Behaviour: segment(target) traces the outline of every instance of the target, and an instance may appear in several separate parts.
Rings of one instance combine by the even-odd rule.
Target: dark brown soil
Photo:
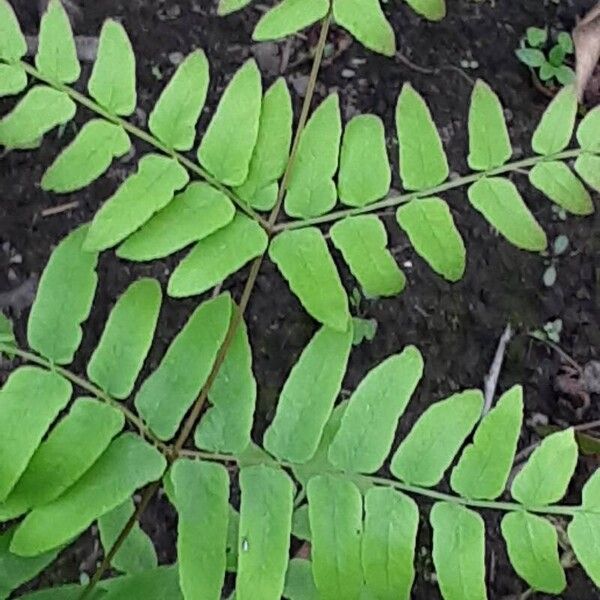
[[[596,404],[581,416],[560,401],[553,384],[561,359],[525,334],[558,317],[564,322],[560,345],[581,364],[600,357],[600,217],[559,219],[549,203],[518,176],[529,205],[552,239],[561,233],[569,237],[569,250],[555,260],[559,278],[553,287],[545,287],[541,278],[550,259],[516,250],[492,233],[484,221],[467,205],[465,189],[447,195],[468,247],[468,265],[465,279],[452,286],[439,279],[410,249],[406,239],[388,217],[391,245],[410,282],[406,291],[397,298],[364,303],[365,314],[380,325],[375,340],[354,349],[344,387],[351,390],[373,365],[410,343],[418,345],[426,360],[425,376],[398,432],[402,436],[430,403],[460,388],[481,387],[505,324],[510,321],[519,331],[510,345],[499,383],[499,392],[520,381],[526,388],[526,419],[543,418],[560,426],[599,418]],[[426,97],[441,130],[453,171],[466,172],[466,118],[472,79],[482,77],[498,91],[506,108],[516,157],[530,154],[530,135],[548,100],[533,87],[528,72],[513,55],[525,27],[532,25],[569,29],[593,0],[527,1],[451,0],[448,18],[438,25],[422,22],[398,0],[391,0],[384,5],[398,35],[400,51],[420,69],[409,67],[405,61],[376,56],[354,43],[322,70],[315,103],[334,88],[340,92],[345,119],[358,112],[375,112],[384,118],[389,132],[393,131],[393,109],[401,85],[408,80]],[[165,79],[175,70],[168,55],[204,47],[212,63],[212,107],[227,80],[246,58],[256,52],[271,81],[280,65],[280,57],[251,43],[251,30],[260,13],[253,8],[225,19],[216,18],[213,0],[83,0],[83,17],[77,23],[76,34],[96,35],[105,17],[121,18],[130,35],[138,58],[139,124],[143,124],[162,85],[151,72],[158,67]],[[67,128],[62,141],[53,132],[38,151],[9,154],[0,163],[0,293],[14,289],[39,274],[57,242],[77,225],[87,221],[136,164],[132,156],[115,164],[107,176],[80,193],[61,198],[41,191],[38,183],[43,172],[74,130]],[[279,390],[289,370],[315,329],[315,323],[306,315],[271,263],[263,265],[247,316],[260,391],[256,422],[256,441],[273,415]],[[114,300],[135,277],[152,274],[164,283],[176,259],[139,266],[124,263],[108,252],[101,257],[97,297],[75,368],[82,371]],[[487,558],[490,599],[517,598],[526,588],[509,567],[496,516],[489,514]],[[93,530],[65,552],[32,587],[76,581],[82,572],[92,573],[102,552]],[[166,500],[156,500],[142,519],[143,528],[153,536],[162,563],[173,562],[176,519]],[[167,343],[199,300],[167,301],[148,367],[155,367]],[[431,581],[430,534],[425,518],[419,546],[425,548],[413,594],[414,599],[439,598],[437,587]],[[294,39],[286,79],[300,92],[310,65],[304,58],[316,34],[311,31],[306,39]],[[579,567],[568,570],[569,589],[563,599],[592,600],[600,596]],[[27,33],[34,34],[38,26],[35,0],[12,0]],[[15,320],[20,339],[24,339],[28,293],[19,308],[14,302],[8,311]],[[573,490],[578,489],[597,463],[592,457],[581,461]],[[76,200],[79,207],[55,216],[42,217],[42,210]],[[247,272],[239,273],[225,283],[238,298]],[[525,447],[538,438],[528,424],[519,445]],[[337,48],[346,40],[337,30],[330,39]],[[474,70],[459,67],[462,59],[478,63]],[[347,289],[356,284],[345,270]],[[390,155],[396,157],[395,140],[390,139]],[[567,500],[577,503],[579,494],[572,492]],[[12,103],[3,102],[0,107],[3,114]]]

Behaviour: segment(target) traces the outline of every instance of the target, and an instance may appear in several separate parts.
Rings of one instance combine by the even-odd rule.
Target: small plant
[[[378,323],[376,319],[372,318],[366,318],[365,313],[362,307],[362,296],[358,288],[353,288],[352,292],[349,297],[352,317],[353,341],[353,345],[357,346],[366,341],[370,342],[375,338],[378,327]]]
[[[575,77],[574,71],[566,62],[574,52],[574,43],[569,33],[565,32],[558,33],[555,43],[550,42],[548,30],[530,26],[521,41],[521,47],[515,51],[520,61],[535,71],[541,81],[550,86],[555,85],[561,86],[573,84]]]
[[[567,520],[569,545],[591,578],[600,585],[600,572],[595,542],[600,534],[600,469],[584,485],[581,505],[556,505],[566,492],[577,463],[578,449],[573,428],[548,435],[509,485],[512,501],[500,499],[508,482],[523,420],[523,392],[519,385],[507,391],[488,414],[482,416],[483,393],[466,389],[429,406],[390,456],[399,421],[422,377],[424,362],[419,350],[411,345],[372,368],[347,400],[336,404],[353,343],[352,327],[343,333],[322,326],[307,345],[282,388],[276,412],[259,448],[250,439],[257,389],[252,369],[252,350],[243,321],[236,331],[230,351],[216,379],[209,379],[220,348],[236,316],[236,307],[227,293],[200,304],[133,397],[134,412],[127,403],[151,345],[161,305],[160,285],[153,279],[134,281],[115,304],[83,377],[68,370],[82,338],[81,326],[90,312],[97,283],[97,254],[84,251],[87,225],[71,233],[55,250],[42,276],[27,328],[28,343],[35,353],[19,347],[3,317],[0,351],[29,363],[13,370],[0,394],[0,522],[19,520],[0,536],[0,565],[6,565],[0,590],[7,594],[53,561],[58,552],[98,520],[106,563],[124,575],[52,591],[60,597],[81,598],[96,585],[110,599],[137,598],[220,600],[226,571],[236,572],[236,599],[318,598],[409,597],[413,583],[416,542],[422,508],[415,500],[434,502],[428,516],[433,532],[433,561],[440,590],[445,600],[486,599],[484,510],[503,512],[501,531],[515,572],[537,591],[559,595],[566,587],[555,522]],[[130,529],[127,543],[110,550],[135,511],[132,497],[138,488],[162,486],[178,514],[176,565],[158,567],[152,543],[137,525]],[[291,537],[311,542],[311,559],[289,559]],[[230,470],[239,471],[240,510],[230,504]],[[448,469],[451,492],[436,490]],[[207,399],[211,403],[195,428],[196,416]],[[376,474],[389,463],[390,477]],[[195,449],[184,444],[192,432]]]

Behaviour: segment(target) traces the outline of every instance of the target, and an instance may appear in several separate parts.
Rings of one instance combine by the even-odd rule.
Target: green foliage
[[[359,115],[343,126],[338,95],[331,95],[311,114],[292,157],[292,99],[283,78],[264,93],[256,64],[250,60],[234,75],[198,142],[195,134],[209,88],[209,62],[200,49],[184,59],[150,112],[148,133],[123,118],[136,110],[135,54],[121,24],[105,22],[86,97],[67,86],[79,76],[71,29],[60,2],[52,0],[43,21],[35,67],[21,61],[26,45],[9,3],[0,0],[0,94],[19,94],[31,79],[37,82],[0,122],[0,143],[10,150],[37,145],[44,134],[74,118],[76,101],[96,113],[44,174],[42,186],[64,194],[91,184],[139,138],[153,148],[90,222],[67,236],[49,258],[28,323],[28,343],[37,355],[17,347],[10,321],[0,317],[0,351],[35,365],[17,367],[0,392],[0,522],[20,519],[0,537],[0,598],[33,577],[96,521],[106,554],[132,515],[136,490],[152,482],[162,484],[177,513],[177,564],[159,567],[150,539],[136,524],[112,559],[112,569],[124,574],[99,582],[91,598],[220,599],[226,571],[235,572],[237,600],[292,598],[410,598],[420,513],[412,497],[432,498],[433,562],[444,599],[485,598],[485,527],[475,508],[507,512],[501,527],[515,571],[535,590],[556,592],[565,587],[554,524],[541,514],[569,517],[568,537],[577,559],[598,585],[600,481],[596,472],[584,487],[582,506],[558,506],[576,467],[577,447],[572,431],[550,434],[512,481],[512,502],[498,502],[509,479],[523,415],[522,389],[510,389],[487,415],[481,415],[483,400],[479,390],[460,391],[424,410],[390,458],[399,423],[425,368],[419,350],[410,346],[373,367],[344,401],[338,401],[357,328],[328,239],[370,299],[399,293],[406,285],[377,212],[398,206],[397,221],[417,253],[447,280],[456,281],[465,273],[466,249],[443,193],[469,184],[470,203],[512,244],[538,253],[546,247],[546,237],[508,175],[530,167],[530,181],[553,201],[579,215],[593,211],[584,184],[600,189],[599,111],[591,112],[577,129],[578,148],[567,150],[575,125],[577,103],[572,87],[562,90],[546,111],[533,138],[534,157],[507,164],[512,152],[499,98],[484,82],[475,84],[469,114],[469,174],[449,180],[450,166],[426,100],[407,83],[401,92],[395,112],[403,193],[389,197],[391,174],[383,122],[377,115]],[[130,285],[115,305],[90,357],[81,357],[90,382],[63,367],[74,360],[95,293],[98,252],[116,246],[120,258],[150,262],[195,245],[172,272],[167,291],[173,297],[200,295],[267,252],[309,314],[322,325],[289,373],[260,446],[251,437],[257,390],[248,331],[228,292],[201,303],[138,387],[137,381],[154,338],[161,301],[159,283],[145,278]],[[254,36],[279,39],[329,15],[370,49],[392,56],[395,38],[377,0],[285,0],[262,16]],[[435,21],[446,13],[443,0],[409,0],[414,10]],[[34,598],[79,598],[84,588],[74,585],[24,596]],[[291,538],[311,540],[311,560],[290,559]],[[230,505],[230,472],[239,469],[240,514]],[[291,220],[273,223],[257,214],[281,203]],[[250,4],[247,0],[221,0],[218,11],[224,15]],[[92,395],[70,403],[72,384]],[[434,489],[446,476],[452,493]],[[195,428],[193,451],[183,438]],[[198,162],[179,153],[193,149]],[[387,463],[391,476],[376,475]],[[575,157],[574,174],[565,161]],[[326,233],[315,226],[334,223]],[[568,53],[564,35],[557,44]]]
[[[137,522],[121,546],[116,553],[111,562],[113,568],[127,575],[147,572],[157,567],[157,555],[151,540],[142,530]],[[98,520],[98,525],[101,542],[106,552],[113,546],[135,509],[133,500],[129,499],[111,511],[101,516]]]
[[[258,41],[277,40],[287,37],[308,27],[325,18],[330,9],[335,24],[345,29],[365,47],[375,52],[392,57],[396,51],[395,34],[381,7],[386,3],[381,0],[281,0],[277,4],[264,14],[257,24],[253,34],[254,39]],[[444,18],[446,11],[445,0],[406,0],[407,4],[418,14],[431,21],[438,21]],[[250,4],[252,0],[219,0],[218,11],[220,15],[228,15],[241,9]]]
[[[63,240],[52,254],[40,280],[38,292],[30,312],[27,331],[28,343],[35,350],[58,365],[71,363],[82,338],[81,323],[87,319],[92,306],[97,284],[97,276],[95,270],[97,262],[97,253],[83,251],[83,245],[88,233],[88,226],[81,226]],[[59,299],[55,293],[62,285],[71,292],[65,297]]]
[[[178,514],[177,565],[156,568],[156,554],[146,534],[137,525],[113,558],[112,567],[126,575],[101,582],[106,597],[122,598],[140,589],[150,598],[219,598],[226,571],[236,571],[237,598],[308,598],[410,597],[420,513],[412,495],[436,499],[430,517],[433,529],[433,562],[444,599],[485,598],[484,525],[475,508],[508,511],[501,524],[510,559],[518,574],[535,590],[558,594],[565,586],[555,529],[543,514],[559,514],[572,519],[567,532],[578,559],[597,583],[596,549],[600,522],[600,479],[597,473],[586,483],[581,506],[557,506],[574,472],[578,449],[572,430],[549,434],[511,483],[514,502],[496,502],[508,480],[522,418],[522,388],[509,389],[477,426],[470,445],[460,449],[481,416],[482,394],[476,390],[463,391],[426,409],[400,444],[390,463],[393,479],[375,475],[389,456],[398,423],[422,375],[423,359],[413,346],[373,367],[347,400],[336,405],[352,344],[352,332],[322,328],[303,352],[281,391],[274,420],[264,435],[265,450],[249,440],[257,386],[251,369],[252,354],[245,327],[239,328],[228,364],[212,384],[208,395],[212,405],[200,421],[195,443],[206,450],[178,459],[169,471],[158,437],[171,436],[209,370],[235,309],[227,294],[201,304],[141,389],[136,400],[141,419],[110,395],[110,385],[103,391],[66,370],[55,373],[51,361],[16,348],[8,334],[0,346],[40,365],[18,367],[0,391],[2,427],[0,483],[7,499],[0,506],[0,521],[23,517],[0,541],[0,570],[10,564],[10,576],[1,579],[5,595],[49,564],[60,550],[98,520],[102,543],[107,551],[134,509],[131,497],[140,486],[163,478],[166,491]],[[129,288],[117,303],[99,340],[108,363],[138,342],[143,342],[124,366],[125,379],[115,389],[130,392],[151,335],[160,297],[155,282],[143,279]],[[229,471],[213,461],[239,462],[242,507],[239,516],[229,505]],[[311,540],[311,561],[289,562],[290,537]],[[72,381],[97,397],[76,400],[64,418],[57,415],[70,401]],[[150,302],[153,312],[135,325],[135,316],[125,317],[139,301]],[[39,294],[52,294],[59,303],[70,293],[58,279]],[[294,483],[287,471],[291,472],[309,503],[293,511]],[[456,459],[449,481],[456,495],[433,490]],[[58,598],[75,598],[83,589],[77,586],[55,589]],[[121,433],[125,418],[157,447],[133,433]],[[154,413],[147,407],[164,396],[169,404]],[[138,341],[126,328],[142,329],[147,327]],[[166,392],[147,391],[158,379]],[[46,270],[52,271],[58,262],[53,255]],[[56,337],[63,323],[53,321]],[[80,246],[70,250],[77,261]],[[61,244],[54,255],[65,253]],[[244,413],[236,425],[237,411]]]
[[[176,150],[188,150],[192,148],[196,135],[196,124],[204,106],[209,85],[209,66],[207,58],[202,50],[197,50],[189,55],[180,65],[161,95],[149,117],[149,129],[157,138],[169,148]]]
[[[173,297],[195,296],[221,283],[267,250],[308,312],[321,323],[343,331],[350,321],[347,298],[331,254],[334,245],[369,299],[395,295],[404,289],[406,280],[388,246],[388,233],[373,213],[398,205],[397,220],[417,253],[439,274],[453,283],[463,276],[467,262],[465,246],[443,192],[468,185],[471,203],[512,245],[538,253],[546,248],[546,236],[507,175],[528,167],[531,182],[554,202],[578,216],[593,212],[591,198],[580,178],[592,188],[599,188],[598,111],[593,111],[581,123],[576,137],[582,149],[567,150],[575,124],[577,103],[573,87],[564,88],[548,108],[533,136],[532,147],[539,156],[508,164],[512,150],[499,98],[484,82],[476,82],[469,112],[469,166],[483,177],[473,174],[448,180],[450,169],[441,139],[424,98],[407,83],[402,89],[395,113],[399,146],[399,176],[407,192],[388,196],[392,177],[382,119],[374,115],[358,115],[343,126],[337,94],[330,95],[309,116],[294,155],[290,157],[293,119],[292,98],[283,78],[276,81],[263,95],[261,77],[253,60],[244,64],[229,83],[195,150],[199,164],[178,152],[194,148],[197,124],[209,89],[209,61],[200,49],[189,55],[177,69],[150,113],[148,133],[121,118],[135,110],[135,56],[123,27],[110,20],[103,25],[98,56],[88,88],[93,99],[85,98],[61,83],[66,77],[40,71],[49,58],[36,69],[19,61],[21,33],[13,17],[6,16],[7,34],[13,41],[0,57],[0,68],[9,69],[8,91],[20,90],[29,75],[45,84],[32,87],[14,109],[0,120],[0,142],[11,149],[35,146],[46,132],[74,117],[76,99],[98,115],[86,124],[43,175],[42,188],[63,194],[88,186],[131,148],[131,137],[144,140],[156,151],[141,156],[137,168],[96,213],[83,240],[84,251],[101,251],[117,245],[117,256],[137,262],[161,259],[192,246],[172,272],[167,291]],[[332,6],[333,16],[369,43],[382,43],[382,18],[376,1],[357,22],[352,0],[337,0]],[[55,50],[55,63],[72,72],[72,34],[57,1],[44,18],[48,48]],[[308,17],[311,10],[287,0],[264,15],[261,28]],[[272,224],[255,211],[272,210],[280,200],[290,220]],[[438,19],[445,7],[433,1],[418,3],[416,8]],[[240,8],[243,2],[221,2],[222,13]],[[321,18],[328,8],[317,1],[310,5]],[[312,226],[332,223],[329,235],[323,235]],[[2,0],[3,12],[13,15],[6,1]],[[565,163],[575,157],[574,173]],[[334,211],[337,201],[348,208]],[[290,165],[285,182],[281,181],[289,161]],[[122,66],[117,70],[108,67],[116,62]]]
[[[521,39],[520,46],[515,52],[519,60],[524,64],[534,70],[541,81],[550,86],[558,84],[559,86],[572,84],[575,79],[575,72],[567,63],[568,57],[574,53],[574,45],[570,33],[560,31],[553,42],[549,39],[548,30],[535,27],[528,27],[525,36]]]
[[[222,183],[232,186],[238,186],[245,182],[248,175],[249,167],[258,134],[261,106],[262,90],[260,73],[254,61],[250,60],[236,73],[224,92],[215,114],[206,132],[198,150],[198,161]]]
[[[226,562],[226,546],[229,515],[229,479],[226,469],[220,465],[182,459],[175,463],[170,474],[174,492],[173,501],[178,514],[178,533],[177,548],[179,567],[180,587],[186,599],[218,598],[224,581]]]
[[[223,294],[218,297],[199,306],[179,333],[171,343],[158,368],[144,381],[135,398],[135,406],[150,428],[160,439],[169,440],[176,434],[180,423],[209,376],[218,351],[225,338],[231,318],[231,300],[228,294]]]

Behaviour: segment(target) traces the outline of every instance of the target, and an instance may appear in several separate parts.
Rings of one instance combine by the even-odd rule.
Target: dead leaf
[[[575,27],[572,35],[574,42],[576,53],[576,85],[578,96],[581,101],[588,84],[600,59],[600,1]]]

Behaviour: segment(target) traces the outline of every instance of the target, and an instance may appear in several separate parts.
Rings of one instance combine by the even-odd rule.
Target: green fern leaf
[[[130,395],[153,340],[161,304],[161,292],[160,285],[156,280],[146,278],[131,284],[118,300],[110,314],[100,341],[88,363],[87,372],[89,378],[113,398],[125,399]]]
[[[0,0],[0,59],[9,63],[16,62],[20,60],[27,52],[27,46],[26,41],[22,33],[16,16],[11,6],[7,0]]]
[[[172,467],[171,478],[174,487],[175,505],[178,515],[178,529],[177,550],[179,565],[180,586],[186,600],[220,600],[226,565],[226,547],[229,510],[229,477],[226,469],[221,465],[205,462],[186,460],[178,460]]]
[[[292,519],[292,534],[295,538],[306,541],[310,541],[312,537],[310,526],[308,510],[308,504],[304,504],[294,511]]]
[[[102,206],[96,214],[90,226],[85,245],[87,251],[100,251],[110,248],[127,237],[143,225],[157,212],[166,206],[173,198],[176,191],[182,189],[189,181],[189,174],[175,159],[156,154],[147,154],[140,160],[137,172],[129,176],[121,186]]]
[[[331,413],[334,402],[340,390],[352,343],[352,334],[350,330],[343,333],[324,327],[318,331],[304,350],[300,358],[293,368],[283,387],[274,419],[264,435],[264,448],[278,458],[298,463],[305,463],[315,454],[326,423]]]
[[[404,206],[399,207],[396,213],[396,217],[400,226],[406,233],[415,250],[431,267],[435,271],[450,281],[455,282],[463,277],[466,264],[466,251],[463,240],[455,224],[450,210],[446,202],[436,197],[414,199]]]
[[[17,64],[14,65],[10,64],[0,63],[0,98],[18,94],[27,87],[28,80],[26,72]]]
[[[289,562],[284,591],[283,592],[283,598],[290,600],[319,600],[319,596],[313,579],[311,561],[303,559],[294,558]]]
[[[205,103],[209,84],[209,66],[207,58],[202,50],[196,50],[188,56],[180,65],[161,95],[149,117],[148,125],[151,132],[169,148],[177,150],[189,150],[193,147],[196,134],[196,125]]]
[[[600,588],[600,564],[598,560],[600,553],[600,470],[596,470],[583,487],[582,494],[582,511],[576,513],[568,528],[568,537],[577,559],[596,586]]]
[[[380,118],[373,115],[359,115],[350,120],[345,128],[342,143],[338,181],[338,190],[340,199],[342,203],[349,206],[360,207],[365,206],[387,195],[389,191],[391,182],[391,173],[386,146],[384,125]]]
[[[430,519],[433,530],[433,560],[438,581],[444,600],[486,600],[485,571],[485,529],[483,519],[475,512],[459,505],[445,502],[438,502],[431,508]]]
[[[337,190],[332,178],[337,171],[341,136],[341,118],[338,94],[331,94],[319,106],[311,116],[301,135],[297,153],[292,168],[285,200],[285,211],[289,216],[303,218],[314,217],[325,213],[332,209],[337,199]]]
[[[458,463],[452,472],[450,483],[453,490],[462,496],[467,498],[492,500],[498,498],[504,490],[509,477],[521,429],[523,412],[523,391],[521,386],[515,386],[502,395],[497,404],[483,419],[475,432],[473,442],[465,448]]]
[[[10,375],[0,392],[0,455],[2,459],[0,466],[0,502],[5,500],[23,473],[46,432],[58,414],[69,402],[72,391],[71,384],[56,373],[44,371],[36,367],[21,367]]]
[[[377,598],[383,600],[409,600],[415,575],[415,570],[413,565],[419,521],[419,511],[415,502],[404,494],[390,488],[376,487],[369,490],[365,496],[365,519],[362,543],[362,563],[367,589]]]
[[[262,94],[261,76],[255,61],[250,59],[238,70],[224,92],[218,106],[198,149],[198,161],[224,185],[239,186],[246,180],[253,151],[257,140],[261,110]]]
[[[98,598],[104,600],[184,600],[179,585],[178,568],[176,564],[172,566],[162,566],[149,571],[102,581],[98,586],[102,593]],[[81,588],[78,593],[72,600],[76,600],[82,593]],[[52,599],[47,600],[71,600],[69,597],[68,598]]]
[[[67,364],[71,362],[82,338],[81,323],[86,320],[90,312],[97,285],[96,267],[98,258],[97,254],[92,252],[84,252],[82,247],[88,231],[88,226],[82,226],[74,231],[61,241],[50,257],[41,277],[36,297],[29,316],[27,335],[29,346],[56,364]]]
[[[331,228],[330,233],[333,244],[342,254],[352,273],[358,281],[367,297],[393,296],[401,292],[405,287],[406,279],[387,247],[387,233],[379,218],[373,215],[361,215],[353,217],[348,217],[338,222]]]
[[[167,463],[158,451],[134,434],[126,433],[115,439],[96,463],[71,487],[60,497],[48,504],[34,509],[18,527],[11,544],[11,551],[22,556],[36,556],[69,542],[81,533],[95,520],[118,506],[131,496],[135,490],[161,477]]]
[[[309,481],[307,490],[312,541],[311,548],[313,575],[320,599],[325,600],[358,600],[363,585],[361,564],[362,500],[359,489],[349,480],[331,475],[319,475]]]
[[[63,83],[73,83],[79,79],[81,71],[69,18],[60,0],[50,0],[48,7],[41,19],[38,50],[35,59],[36,66],[42,75],[53,81]]]
[[[231,315],[231,300],[228,294],[222,294],[215,299],[202,303],[194,312],[186,324],[171,343],[158,367],[143,383],[135,399],[135,405],[139,413],[155,434],[162,440],[170,440],[175,434],[181,421],[201,390],[210,373],[219,350],[229,327]]]
[[[173,272],[168,283],[168,294],[173,297],[185,297],[200,294],[224,281],[227,277],[240,269],[249,261],[263,254],[268,244],[267,234],[257,222],[238,212],[231,222],[211,235],[201,240],[180,263]]]
[[[56,557],[59,551],[53,551],[37,557],[29,558],[20,557],[10,552],[9,549],[14,533],[14,527],[0,534],[0,576],[0,598],[4,600],[10,596],[11,592],[34,577],[51,563]]]
[[[381,8],[379,0],[333,0],[333,15],[336,23],[346,29],[360,42],[367,48],[387,56],[394,56],[396,50],[395,35],[393,28],[387,20]]]
[[[499,167],[506,163],[512,155],[512,148],[504,117],[502,106],[498,97],[488,84],[481,80],[477,80],[471,98],[469,114],[469,139],[470,151],[468,157],[469,167],[474,170],[485,171]]]
[[[289,477],[284,471],[263,465],[241,468],[240,477],[241,500],[238,552],[238,568],[236,582],[236,600],[279,600],[283,591],[288,562],[293,504],[294,485]]]
[[[373,473],[380,469],[391,449],[397,424],[418,384],[423,374],[423,359],[417,348],[409,346],[400,354],[391,356],[369,372],[359,385],[350,399],[339,429],[329,449],[329,461],[338,468],[345,471],[365,473]]]
[[[278,186],[277,181],[284,173],[288,160],[292,137],[293,114],[292,101],[285,79],[279,78],[266,92],[263,99],[257,141],[252,156],[246,181],[235,190],[240,197],[248,202],[250,206],[258,210],[269,210],[273,208],[276,202],[278,194]]]
[[[257,392],[257,386],[252,369],[252,352],[245,323],[242,321],[235,332],[233,340],[222,365],[209,391],[208,397],[213,406],[206,411],[195,432],[195,443],[196,447],[214,452],[240,453],[249,445]],[[238,308],[233,306],[234,312]]]
[[[257,41],[264,41],[284,38],[309,26],[326,16],[329,9],[329,0],[283,0],[279,4],[266,13],[259,21],[253,33],[253,39]]]
[[[542,116],[541,120],[533,135],[532,142],[532,148],[536,153],[544,155],[551,155],[565,149],[568,145],[573,133],[577,110],[577,97],[574,86],[570,85],[563,88],[554,98]]]
[[[542,192],[554,202],[569,212],[576,215],[591,215],[594,211],[594,206],[590,194],[571,170],[568,165],[560,161],[546,161],[536,164],[529,174],[529,179],[532,185]]]
[[[28,593],[20,597],[20,600],[77,600],[83,592],[84,587],[76,584],[66,584],[68,585],[56,586]],[[93,600],[97,600],[97,597],[92,596]],[[103,593],[100,589],[100,593],[103,594]]]
[[[438,484],[460,448],[480,417],[483,404],[483,396],[479,390],[467,390],[451,396],[430,406],[421,416],[401,443],[392,460],[391,471],[396,477],[408,483],[428,487]]]
[[[114,20],[108,19],[103,24],[100,35],[97,56],[88,85],[88,90],[91,96],[105,109],[112,115],[127,116],[133,113],[136,107],[137,98],[136,87],[136,62],[131,43],[123,26]]]
[[[433,21],[441,21],[446,15],[446,5],[445,0],[406,0],[407,3],[413,10],[427,19]]]
[[[20,516],[30,509],[43,505],[54,500],[78,480],[94,463],[106,449],[114,436],[122,430],[124,423],[123,413],[110,406],[89,398],[80,398],[74,402],[69,413],[52,429],[45,440],[39,445],[18,482],[4,503],[0,504],[0,521],[6,521]],[[53,383],[56,378],[49,378]]]
[[[115,600],[122,600],[126,598],[130,600],[184,600],[183,596],[179,587],[178,570],[177,565],[163,566],[141,573],[111,578],[98,582],[96,591],[89,597],[95,600],[104,599]],[[78,600],[84,592],[87,586],[72,584],[57,586],[27,594],[21,597],[22,600]]]
[[[506,543],[508,555],[511,563],[521,578],[534,590],[551,594],[559,594],[566,588],[566,580],[564,571],[561,565],[558,553],[558,538],[555,528],[545,519],[528,513],[524,511],[515,511],[504,516],[501,523],[502,535]]]
[[[218,11],[219,16],[224,16],[240,10],[249,4],[253,0],[219,0]]]
[[[553,434],[545,438],[532,454],[528,461],[514,479],[511,489],[511,493],[514,499],[525,506],[534,507],[544,506],[560,500],[566,492],[568,485],[576,467],[578,451],[573,429],[570,428],[564,431]]]
[[[582,149],[589,152],[600,153],[600,107],[597,107],[589,112],[588,112],[578,127],[576,136],[579,144]]]
[[[315,226],[301,229],[286,231],[275,237],[269,248],[269,257],[273,260],[308,313],[318,321],[338,331],[347,331],[350,320],[347,296],[341,283],[340,278],[322,233]]]
[[[118,571],[128,575],[148,571],[157,567],[157,555],[151,540],[142,530],[137,521],[112,559],[111,566]],[[110,550],[134,512],[135,508],[132,498],[128,500],[98,519],[98,524],[100,539],[106,555]]]
[[[600,156],[584,153],[578,157],[575,163],[574,168],[578,175],[583,179],[586,184],[596,191],[600,193]]]
[[[39,141],[45,134],[56,127],[69,121],[75,116],[76,106],[66,93],[51,88],[43,85],[36,85],[21,99],[14,109],[0,120],[0,144],[9,149],[31,148],[37,146]]]
[[[406,83],[403,87],[396,108],[396,122],[400,152],[400,174],[403,185],[406,189],[419,191],[439,185],[448,177],[449,169],[447,160],[439,134],[426,103],[410,84]]]
[[[475,209],[479,211],[490,224],[495,228],[511,243],[521,249],[537,252],[547,248],[547,236],[524,202],[515,185],[508,179],[497,177],[483,177],[471,186],[468,191],[469,200]]]
[[[103,174],[109,167],[114,159],[125,155],[131,149],[131,142],[126,132],[119,126],[102,119],[93,119],[86,123],[73,141],[55,160],[45,173],[40,184],[44,190],[60,193],[69,193],[84,188]]]
[[[347,401],[343,401],[335,407],[324,427],[317,449],[309,461],[301,464],[294,464],[292,471],[296,480],[305,488],[311,477],[334,470],[333,465],[329,462],[328,455],[330,445],[340,426],[342,417],[347,407]]]
[[[137,231],[128,238],[117,248],[117,256],[131,261],[146,261],[164,257],[174,253],[190,244],[206,238],[226,226],[234,219],[235,207],[224,193],[203,182],[193,182],[183,192],[179,194],[164,208],[158,212]]]

